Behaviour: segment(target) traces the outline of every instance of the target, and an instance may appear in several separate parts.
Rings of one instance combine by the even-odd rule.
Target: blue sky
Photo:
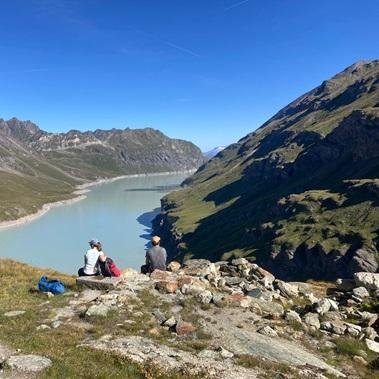
[[[258,127],[282,107],[295,98],[356,61],[379,57],[379,1],[375,0],[244,0],[2,0],[0,4],[1,21],[0,26],[0,117],[7,119],[14,116],[34,121],[43,129],[54,132],[75,129],[84,130],[93,129],[154,127],[173,137],[191,140],[205,150],[234,142]]]

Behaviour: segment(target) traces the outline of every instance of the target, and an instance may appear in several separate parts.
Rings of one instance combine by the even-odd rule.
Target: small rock
[[[314,309],[318,314],[322,315],[329,311],[331,307],[331,304],[328,299],[324,298],[314,304]]]
[[[366,325],[370,327],[371,326],[378,320],[379,316],[378,314],[376,314],[369,312],[366,311],[362,312],[358,312],[358,315],[363,319],[361,320],[365,321]]]
[[[338,303],[335,301],[329,298],[326,300],[328,300],[330,304],[330,308],[332,311],[336,311],[336,313],[339,309]]]
[[[169,281],[163,280],[165,281],[160,281],[156,283],[156,289],[160,291],[160,292],[169,293],[175,293],[178,289],[178,285],[177,281]]]
[[[307,293],[303,296],[307,299],[308,299],[311,304],[317,303],[320,300],[311,292],[309,293]]]
[[[54,294],[51,292],[44,292],[44,294],[48,297],[46,298],[50,298],[54,297]]]
[[[180,263],[176,261],[172,261],[172,263],[171,261],[167,267],[168,270],[172,272],[176,272],[180,270],[181,266],[181,264]]]
[[[365,340],[367,348],[372,351],[376,353],[379,353],[379,343],[367,338]]]
[[[366,288],[364,287],[356,287],[358,288],[354,288],[353,291],[352,291],[355,296],[361,299],[363,299],[369,297],[370,295]]]
[[[176,317],[171,316],[173,317],[171,317],[165,321],[164,321],[163,325],[168,327],[170,328],[175,326],[177,322],[175,318]]]
[[[317,313],[313,313],[309,312],[310,313],[305,314],[304,319],[304,323],[309,326],[317,330],[320,329],[320,323],[319,318]]]
[[[52,361],[45,357],[34,355],[18,355],[16,356],[12,356],[5,362],[10,368],[26,372],[38,372],[52,365]]]
[[[301,323],[301,319],[298,313],[292,310],[290,310],[286,312],[285,316],[285,320],[289,322],[296,322]]]
[[[237,266],[248,266],[250,264],[248,260],[244,258],[239,258],[237,259],[233,259],[231,262],[232,265]]]
[[[11,311],[4,313],[4,316],[7,317],[14,317],[25,314],[27,312],[23,310],[14,310],[16,311]]]
[[[212,302],[216,305],[218,306],[222,306],[224,302],[225,298],[226,297],[222,294],[218,293],[214,293],[212,298]]]
[[[354,361],[365,366],[369,363],[363,358],[363,357],[355,355],[354,357],[353,355],[353,361]]]
[[[355,337],[359,336],[362,331],[362,328],[358,325],[353,324],[345,322],[345,324],[347,327],[346,333],[354,337]]]
[[[174,279],[174,276],[172,272],[159,270],[160,269],[155,269],[150,275],[150,279],[156,281],[169,281]]]
[[[278,335],[276,331],[269,326],[265,326],[257,330],[257,332],[263,335],[273,337],[277,337]]]
[[[154,309],[152,313],[159,323],[159,324],[163,324],[167,318],[163,312],[162,312],[158,309]]]
[[[55,320],[57,321],[53,321],[51,324],[51,327],[54,329],[60,328],[59,327],[62,323],[61,321]]]
[[[227,350],[222,347],[220,347],[218,351],[220,352],[221,357],[225,359],[232,358],[234,357],[234,354],[231,352]]]
[[[270,301],[272,300],[272,294],[270,291],[264,290],[260,288],[253,288],[249,290],[246,295],[254,298],[263,300]]]
[[[213,296],[211,291],[207,290],[202,292],[201,292],[196,295],[196,297],[201,303],[205,304],[209,304],[212,300]]]
[[[111,308],[110,307],[103,304],[98,304],[100,305],[94,305],[90,306],[86,312],[86,316],[93,317],[91,316],[106,317]]]
[[[378,336],[378,335],[374,328],[370,327],[368,327],[364,329],[364,333],[367,338],[371,340],[375,340]]]
[[[35,329],[39,331],[43,330],[47,330],[51,329],[51,327],[45,324],[41,324],[43,325],[40,325]]]
[[[228,277],[224,277],[225,281],[228,286],[232,286],[240,284],[244,279],[239,277],[232,277],[226,276]]]
[[[345,324],[343,322],[339,321],[335,320],[337,321],[325,321],[321,323],[320,329],[329,332],[339,335],[343,335],[345,332],[347,328]]]

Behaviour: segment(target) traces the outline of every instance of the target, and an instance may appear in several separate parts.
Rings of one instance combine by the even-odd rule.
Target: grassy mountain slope
[[[213,259],[227,259],[234,256],[251,256],[280,276],[290,278],[331,278],[337,276],[348,276],[360,269],[376,271],[378,267],[379,197],[379,60],[355,64],[291,103],[254,132],[224,150],[202,167],[184,183],[188,188],[168,195],[162,202],[163,214],[155,223],[156,230],[170,239],[169,246],[181,258],[204,256]]]

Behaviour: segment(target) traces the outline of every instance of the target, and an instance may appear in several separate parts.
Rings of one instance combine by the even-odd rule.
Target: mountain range
[[[22,121],[15,118],[7,121],[0,119],[0,220],[12,220],[37,211],[45,203],[71,198],[76,186],[91,181],[123,175],[192,170],[197,168],[205,161],[199,148],[190,142],[169,138],[159,131],[150,128],[140,129],[116,129],[81,132],[77,130],[72,130],[66,133],[47,133],[30,121]]]
[[[162,234],[172,258],[185,260],[189,258],[207,258],[213,260],[225,260],[235,257],[248,257],[285,279],[330,279],[338,277],[351,277],[355,271],[378,271],[379,229],[379,60],[357,62],[292,102],[281,110],[259,128],[225,149],[206,163],[192,176],[183,183],[183,190],[172,193],[162,199],[162,214],[154,220],[155,231]]]

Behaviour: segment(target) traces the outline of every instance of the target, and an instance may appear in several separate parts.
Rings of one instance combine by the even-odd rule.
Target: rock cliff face
[[[252,257],[280,277],[304,279],[310,278],[331,279],[338,276],[349,277],[355,272],[365,270],[374,272],[378,269],[379,201],[379,61],[356,63],[288,105],[258,129],[224,150],[204,165],[184,183],[185,189],[167,196],[162,202],[162,213],[155,222],[156,232],[163,232],[174,256],[184,260],[190,257],[206,257],[214,260],[242,256]]]
[[[45,132],[29,121],[20,121],[14,118],[8,121],[0,120],[0,190],[4,199],[0,201],[0,220],[13,219],[36,211],[45,202],[60,200],[69,197],[77,184],[95,180],[129,174],[193,170],[200,166],[204,161],[201,151],[193,144],[184,140],[172,139],[155,129],[97,130],[93,132],[83,132],[72,130],[67,133],[54,134]]]

